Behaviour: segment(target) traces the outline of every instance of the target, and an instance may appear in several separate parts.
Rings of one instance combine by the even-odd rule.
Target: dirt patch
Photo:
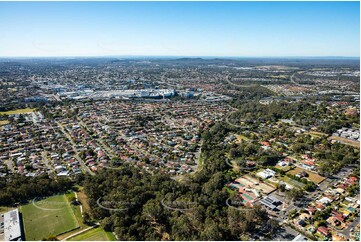
[[[335,140],[348,145],[358,148],[360,148],[360,142],[356,141],[354,141],[344,138],[336,136],[332,136],[328,138],[331,140]]]
[[[288,172],[287,173],[287,174],[296,175],[303,171],[305,171],[308,175],[307,179],[315,183],[315,184],[319,184],[320,183],[324,180],[325,180],[325,177],[323,177],[317,174],[306,170],[298,167],[296,167],[296,168]]]
[[[82,191],[77,192],[78,198],[81,203],[83,207],[84,212],[88,212],[90,211],[90,207],[88,203],[87,197],[84,191],[85,190],[80,190]]]

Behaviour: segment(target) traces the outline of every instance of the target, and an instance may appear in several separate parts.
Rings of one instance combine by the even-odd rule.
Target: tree
[[[286,185],[284,184],[279,184],[279,186],[278,186],[281,192],[285,192],[286,190]]]
[[[292,189],[288,192],[287,193],[286,195],[292,200],[296,200],[302,197],[303,195],[303,191],[299,189],[294,188]]]
[[[90,213],[84,212],[83,215],[82,219],[84,224],[90,224],[91,222],[91,218],[89,214]]]
[[[113,157],[110,161],[111,166],[113,167],[117,167],[122,164],[122,162],[120,158],[118,157]]]
[[[269,225],[270,231],[269,229],[269,234],[272,234],[276,232],[280,227],[280,225],[278,221],[274,219],[269,219],[271,220],[268,220],[267,224]]]
[[[113,223],[113,221],[111,217],[106,217],[101,221],[101,225],[104,230],[108,232],[112,231]]]
[[[217,225],[213,220],[207,219],[206,220],[204,228],[205,226],[205,228],[201,234],[200,237],[200,239],[205,241],[205,240],[209,241],[209,240],[213,241],[217,241],[222,240],[222,236],[220,230],[219,230]]]

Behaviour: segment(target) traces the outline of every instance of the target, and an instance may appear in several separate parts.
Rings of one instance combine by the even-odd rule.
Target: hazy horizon
[[[360,56],[203,56],[181,55],[177,56],[173,55],[109,55],[87,56],[85,55],[81,56],[77,56],[72,56],[0,56],[0,58],[5,59],[28,59],[35,58],[33,59],[40,58],[123,58],[127,59],[136,58],[172,58],[170,59],[177,58],[187,58],[194,59],[198,58],[205,59],[212,59],[216,58],[229,59],[246,59],[250,58],[259,59],[284,59],[282,58],[291,59],[360,59]]]

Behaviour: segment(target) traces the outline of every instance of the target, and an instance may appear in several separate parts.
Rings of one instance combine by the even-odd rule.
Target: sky
[[[0,57],[73,56],[214,56],[255,57],[345,56],[360,57],[360,2],[355,2],[0,2]]]

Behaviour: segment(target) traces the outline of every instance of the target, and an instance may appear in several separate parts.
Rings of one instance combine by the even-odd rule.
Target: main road
[[[294,79],[294,75],[298,73],[303,73],[306,71],[298,71],[297,73],[297,71],[293,73],[290,77],[290,81],[294,84],[298,86],[301,86],[301,84],[297,83]]]

